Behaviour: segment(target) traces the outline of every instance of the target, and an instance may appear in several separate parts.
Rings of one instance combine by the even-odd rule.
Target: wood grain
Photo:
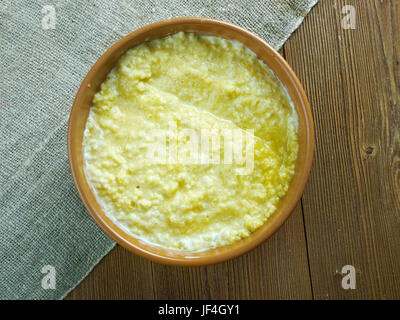
[[[396,0],[321,0],[284,46],[283,53],[301,80],[310,99],[315,123],[316,152],[310,179],[301,202],[285,225],[270,239],[253,251],[237,259],[214,266],[198,268],[178,268],[159,265],[135,256],[117,246],[67,298],[72,299],[371,299],[400,299],[400,50],[399,39],[400,1]],[[342,267],[349,264],[357,269],[356,290],[345,290],[341,287]],[[356,30],[346,30],[341,28],[342,8],[346,5],[353,5],[356,10]]]
[[[290,40],[285,47],[287,59],[299,76],[311,101],[316,127],[316,152],[311,177],[302,199],[313,291],[315,299],[371,299],[400,298],[400,159],[399,128],[400,120],[399,87],[400,83],[399,70],[399,35],[400,1],[323,1],[312,13],[309,19]],[[341,286],[341,268],[349,263],[357,269],[356,290],[343,290]],[[347,4],[356,7],[356,30],[346,30],[341,27],[342,14],[340,9]]]

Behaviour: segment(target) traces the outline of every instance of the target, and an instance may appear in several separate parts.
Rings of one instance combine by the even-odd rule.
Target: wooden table
[[[315,123],[316,149],[311,175],[303,197],[291,217],[275,235],[256,249],[238,259],[208,267],[184,268],[160,265],[135,256],[118,246],[98,264],[90,275],[68,295],[69,299],[323,299],[381,299],[400,298],[400,43],[400,0],[322,0],[312,11],[284,46],[281,52],[297,74],[302,82],[310,100]],[[356,271],[356,289],[343,290],[341,268],[346,265],[353,265]],[[342,7],[347,4],[356,7],[356,29],[342,29]]]

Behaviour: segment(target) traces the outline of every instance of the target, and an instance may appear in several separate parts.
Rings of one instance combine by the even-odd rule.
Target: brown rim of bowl
[[[95,63],[84,79],[76,95],[70,114],[68,130],[68,155],[72,175],[79,194],[85,206],[98,225],[113,239],[119,244],[135,254],[160,263],[178,266],[197,266],[215,264],[242,255],[259,245],[277,231],[287,219],[297,204],[304,190],[310,171],[314,149],[314,131],[311,111],[304,91],[297,77],[286,61],[269,45],[259,37],[242,28],[232,24],[208,18],[192,17],[182,17],[152,23],[134,31],[112,45]],[[141,43],[179,32],[179,31],[218,36],[228,39],[239,41],[251,50],[271,68],[286,88],[298,114],[299,130],[298,128],[299,148],[295,172],[286,195],[280,200],[277,210],[266,222],[247,237],[226,246],[199,252],[188,252],[169,249],[150,244],[138,239],[122,230],[106,215],[98,201],[85,176],[82,146],[83,133],[93,97],[109,72],[121,56],[129,49]]]

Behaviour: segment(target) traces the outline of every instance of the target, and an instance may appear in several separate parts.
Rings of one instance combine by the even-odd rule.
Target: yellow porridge
[[[83,143],[86,174],[107,215],[125,230],[140,239],[164,247],[181,250],[197,251],[226,245],[245,237],[264,223],[274,212],[279,201],[287,191],[294,172],[298,149],[297,130],[297,116],[284,87],[268,67],[252,52],[240,43],[210,36],[201,36],[191,33],[180,33],[136,46],[123,55],[95,95],[86,126]]]

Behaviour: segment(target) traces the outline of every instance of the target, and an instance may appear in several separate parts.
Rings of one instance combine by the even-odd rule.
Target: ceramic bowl
[[[100,227],[113,239],[119,244],[138,255],[161,263],[179,266],[194,266],[214,264],[239,256],[259,245],[277,231],[289,216],[299,200],[305,187],[311,166],[314,148],[314,140],[313,123],[308,100],[298,79],[286,61],[267,43],[255,35],[237,26],[225,22],[204,18],[185,17],[156,22],[134,31],[112,45],[95,63],[83,81],[77,94],[70,113],[68,133],[68,149],[69,159],[72,175],[81,198],[90,214]],[[269,218],[265,224],[245,238],[230,245],[200,252],[186,252],[163,248],[146,243],[125,232],[112,221],[105,213],[90,186],[84,171],[84,161],[82,144],[83,140],[83,134],[94,94],[99,90],[101,84],[121,56],[129,49],[141,43],[176,33],[181,31],[216,36],[240,42],[251,50],[270,67],[286,88],[298,114],[298,125],[299,149],[295,172],[287,193],[281,200],[275,213]]]

